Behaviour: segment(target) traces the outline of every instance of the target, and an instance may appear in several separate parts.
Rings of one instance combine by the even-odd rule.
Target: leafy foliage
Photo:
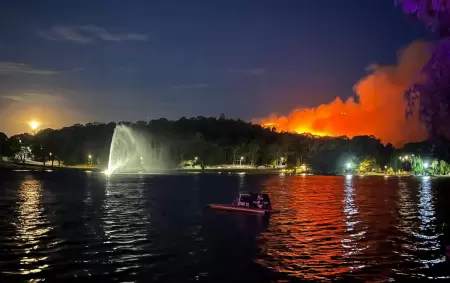
[[[414,153],[436,159],[450,161],[449,144],[445,140],[439,141],[408,144],[402,149],[394,149],[390,144],[384,145],[374,136],[357,136],[350,139],[346,137],[323,137],[306,134],[301,135],[286,132],[278,133],[273,130],[239,120],[198,117],[194,118],[184,118],[174,121],[163,119],[153,120],[149,122],[139,121],[135,123],[122,122],[137,131],[150,135],[156,147],[163,147],[168,150],[170,168],[195,165],[202,166],[232,164],[239,164],[242,155],[245,166],[278,166],[282,164],[292,168],[305,164],[316,173],[340,173],[347,162],[355,164],[354,169],[361,172],[367,172],[388,166],[398,160],[398,155]],[[58,165],[60,160],[66,165],[88,164],[88,155],[92,156],[92,164],[107,167],[111,141],[116,124],[89,123],[85,125],[78,124],[57,130],[49,129],[40,130],[36,135],[23,134],[0,140],[0,144],[6,144],[6,155],[13,159],[19,157],[20,161],[24,161],[20,153],[22,149],[30,147],[36,161],[54,160]],[[199,159],[194,162],[195,156]]]
[[[373,157],[365,157],[367,158],[363,158],[359,164],[359,167],[357,168],[357,172],[362,174],[370,172],[374,170],[379,170],[379,166],[375,158]]]
[[[417,101],[419,101],[419,110],[420,118],[428,128],[429,133],[432,138],[440,136],[450,136],[450,130],[447,122],[450,117],[450,0],[397,0],[396,2],[400,4],[404,12],[413,16],[424,23],[428,28],[439,35],[440,40],[435,43],[431,51],[431,57],[424,67],[421,72],[421,80],[415,83],[406,91],[405,96],[409,105],[408,114],[412,113]]]

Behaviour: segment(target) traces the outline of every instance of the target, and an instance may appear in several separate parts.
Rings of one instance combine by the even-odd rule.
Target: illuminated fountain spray
[[[145,134],[131,128],[131,127],[124,125],[117,125],[114,131],[111,143],[109,158],[108,168],[105,172],[106,174],[121,173],[129,173],[152,172],[166,168],[164,154],[165,152],[163,148],[157,146],[157,142],[153,139]]]

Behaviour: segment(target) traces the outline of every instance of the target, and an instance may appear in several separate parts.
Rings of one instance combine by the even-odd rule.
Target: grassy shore
[[[184,168],[161,170],[159,170],[155,173],[164,173],[171,174],[169,173],[182,174],[198,174],[202,173],[207,174],[278,174],[283,173],[291,175],[300,175],[305,173],[299,172],[294,173],[293,170],[290,170],[278,168],[271,168],[267,167],[263,168],[247,167],[238,168],[234,167],[229,168],[217,167],[207,167],[203,169],[197,167],[192,168]],[[44,168],[42,165],[34,164],[29,164],[6,162],[0,162],[0,170],[20,170],[43,171],[51,170],[54,171],[82,171],[103,172],[107,168],[100,166],[79,165],[73,166],[58,166],[54,165],[53,167],[46,165]],[[370,173],[358,174],[350,174],[357,176],[378,176],[382,177],[386,176],[399,177],[404,177],[415,176],[411,173],[393,174],[387,174],[383,172],[368,172]],[[450,175],[433,175],[430,177],[450,177]],[[347,174],[336,174],[339,175],[349,175]]]
[[[182,174],[184,173],[188,174],[195,173],[212,173],[216,174],[227,173],[235,173],[258,174],[278,174],[282,172],[282,169],[272,168],[253,168],[249,167],[239,168],[231,168],[209,167],[203,169],[194,167],[195,168],[182,168],[162,170],[158,170],[157,173],[178,173]],[[68,170],[78,170],[98,172],[102,172],[106,170],[106,167],[100,166],[77,165],[73,166],[62,166],[54,165],[53,167],[47,164],[45,167],[41,165],[36,164],[5,162],[0,162],[0,169],[7,170],[23,170],[42,171],[51,170],[55,171]]]
[[[280,169],[272,168],[204,168],[203,170],[200,168],[181,168],[179,169],[174,169],[173,171],[180,173],[236,173],[257,174],[278,174],[282,171]]]
[[[413,174],[411,173],[394,174],[387,174],[383,172],[369,172],[367,173],[360,174],[356,174],[354,175],[371,176],[413,176]]]
[[[41,166],[43,165],[34,164],[6,162],[0,162],[0,169],[3,170],[25,170],[40,171],[51,170],[55,171],[66,170],[82,170],[87,171],[85,170],[96,171],[102,171],[102,168],[98,167],[86,166],[59,166],[55,165],[52,167],[51,165]]]

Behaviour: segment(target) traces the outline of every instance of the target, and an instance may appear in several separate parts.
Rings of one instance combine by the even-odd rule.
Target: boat
[[[216,209],[233,211],[250,212],[250,213],[267,214],[273,212],[268,194],[254,193],[239,193],[238,197],[230,204],[209,204],[209,207]]]

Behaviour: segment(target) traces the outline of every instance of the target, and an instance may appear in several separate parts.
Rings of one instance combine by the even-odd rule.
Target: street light
[[[240,166],[242,166],[242,162],[244,159],[244,158],[242,155],[240,158]]]
[[[50,158],[52,155],[51,151],[49,154]]]
[[[197,155],[194,159],[195,159],[196,162],[198,159]]]
[[[346,168],[349,169],[350,169],[352,165],[349,161],[347,164],[346,162]]]
[[[424,168],[427,169],[429,165],[426,161],[424,164]]]

